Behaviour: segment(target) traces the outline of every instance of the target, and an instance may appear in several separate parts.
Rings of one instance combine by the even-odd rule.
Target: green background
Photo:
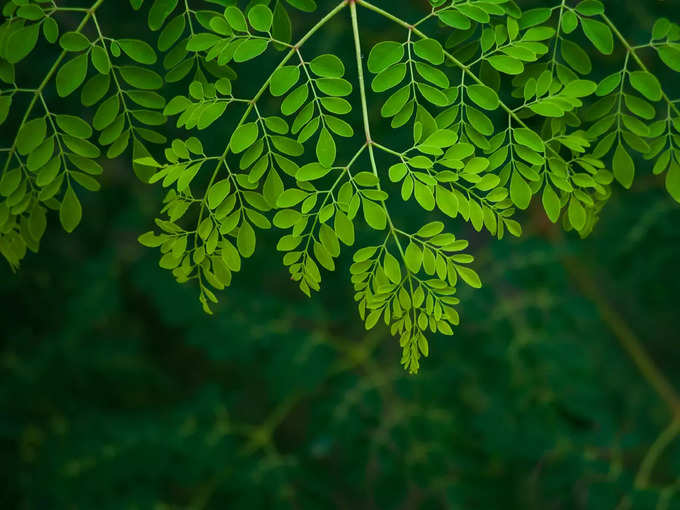
[[[275,250],[277,232],[260,234],[257,253],[221,297],[213,318],[202,313],[194,287],[179,285],[157,265],[158,252],[140,247],[135,238],[151,226],[162,197],[160,188],[137,182],[125,158],[108,163],[102,192],[83,194],[84,221],[72,236],[57,228],[54,215],[39,254],[29,254],[16,275],[3,263],[0,271],[0,506],[11,509],[233,508],[472,509],[680,509],[680,439],[676,438],[656,461],[647,488],[634,483],[643,459],[671,419],[671,413],[620,345],[626,331],[633,333],[675,388],[680,388],[679,302],[680,208],[641,162],[633,191],[617,189],[592,237],[582,241],[572,233],[558,238],[537,205],[521,216],[526,231],[521,239],[492,240],[459,221],[447,225],[460,237],[469,239],[484,289],[461,289],[461,323],[454,337],[434,337],[419,376],[407,376],[399,366],[399,345],[382,327],[365,333],[357,314],[348,275],[349,251],[340,260],[338,272],[326,274],[322,292],[309,301],[296,289]],[[655,16],[675,16],[678,3],[631,0],[612,3],[611,15],[633,41],[644,42]],[[316,53],[332,48],[347,62],[353,62],[348,20],[343,15],[311,42]],[[404,34],[373,15],[360,10],[364,45]],[[127,5],[109,10],[108,24],[123,33],[145,31],[143,16],[131,16]],[[415,20],[426,11],[426,2],[398,0],[400,17]],[[238,72],[257,88],[268,69],[254,65]],[[225,142],[225,134],[213,129],[203,140],[215,149]],[[422,224],[422,212],[405,206],[401,218]],[[318,15],[293,15],[298,34]],[[377,139],[393,136],[389,129],[374,126]],[[666,76],[672,98],[678,95],[672,76]],[[321,0],[319,13],[335,3]]]

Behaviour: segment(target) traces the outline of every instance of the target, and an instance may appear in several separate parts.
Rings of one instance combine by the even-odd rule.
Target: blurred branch
[[[635,479],[635,486],[641,488],[647,488],[651,473],[658,460],[665,450],[678,435],[680,432],[680,416],[677,416],[666,429],[665,428],[650,448],[644,458],[641,464],[637,475]]]
[[[611,331],[647,381],[667,404],[676,420],[680,420],[680,396],[666,377],[658,367],[634,332],[619,313],[609,303],[587,271],[574,259],[567,257],[563,260],[564,267],[585,296],[595,304],[602,319]]]

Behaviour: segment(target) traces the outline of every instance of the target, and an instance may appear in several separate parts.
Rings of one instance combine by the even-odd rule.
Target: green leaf
[[[452,218],[457,217],[459,210],[459,204],[458,199],[454,193],[438,185],[436,193],[436,202],[437,206],[443,213]]]
[[[457,5],[457,9],[462,13],[471,19],[480,23],[489,23],[490,19],[489,13],[485,10],[478,6],[462,3]]]
[[[24,19],[32,21],[36,21],[44,17],[43,10],[37,5],[30,4],[26,5],[21,5],[22,1],[16,2],[20,6],[17,12],[17,16]]]
[[[100,46],[94,46],[91,51],[90,57],[93,65],[97,71],[101,74],[108,75],[111,69],[111,64],[108,57],[106,50]]]
[[[424,79],[440,88],[445,89],[449,88],[450,84],[448,77],[444,72],[423,62],[416,62],[415,67],[419,75],[423,77]]]
[[[634,71],[629,74],[629,78],[631,85],[648,99],[652,101],[660,101],[663,93],[662,90],[661,85],[657,77],[648,72],[642,71]]]
[[[521,74],[524,70],[524,66],[521,61],[506,55],[495,55],[497,56],[492,56],[487,59],[488,62],[492,67],[501,72],[510,75],[516,75]]]
[[[399,163],[391,166],[388,171],[389,177],[392,182],[399,182],[405,177],[408,172],[408,168],[404,163]]]
[[[184,32],[186,25],[185,17],[183,14],[175,17],[167,24],[158,37],[157,44],[159,50],[164,52],[170,49],[179,39]]]
[[[481,280],[476,272],[470,268],[459,265],[455,266],[457,272],[463,281],[473,288],[481,288],[482,284]]]
[[[280,208],[284,208],[291,207],[296,205],[308,197],[309,195],[308,193],[299,189],[292,188],[284,191],[277,199],[276,206]]]
[[[439,41],[432,39],[422,39],[413,43],[413,50],[416,55],[425,60],[435,65],[441,65],[444,61],[444,51]]]
[[[68,233],[73,232],[80,222],[82,217],[82,207],[79,200],[72,187],[68,186],[61,203],[59,211],[59,216],[63,229]]]
[[[303,84],[294,89],[284,100],[281,105],[281,112],[285,115],[291,115],[300,109],[300,108],[306,101],[309,95],[309,89],[307,83],[303,83]]]
[[[402,44],[392,41],[382,41],[374,46],[371,50],[368,60],[368,69],[373,73],[378,73],[386,69],[395,63],[400,62],[404,55],[404,48]]]
[[[326,175],[330,172],[331,168],[318,163],[311,163],[301,167],[296,173],[295,178],[299,181],[310,181],[318,179]]]
[[[542,196],[542,203],[548,217],[552,223],[556,223],[559,219],[561,211],[561,205],[560,200],[557,194],[550,185],[546,183]]]
[[[586,36],[600,52],[606,55],[612,54],[614,46],[613,35],[611,29],[604,23],[593,19],[585,18],[581,18],[581,25]]]
[[[40,25],[36,23],[24,27],[11,33],[6,42],[5,55],[8,62],[12,64],[19,62],[29,55],[36,45],[39,35]]]
[[[498,108],[500,101],[496,92],[488,86],[482,85],[471,85],[467,87],[467,93],[471,100],[479,106],[487,110],[495,110]]]
[[[231,27],[235,30],[241,32],[248,32],[246,20],[241,10],[237,7],[232,5],[227,7],[224,13],[224,15],[228,22]]]
[[[325,54],[327,55],[321,55],[317,57],[310,62],[310,67],[313,73],[320,77],[327,78],[339,78],[344,75],[345,69],[341,60],[336,55]]]
[[[600,15],[604,13],[604,6],[601,1],[597,0],[582,0],[576,7],[576,11],[581,14],[587,16],[591,16]]]
[[[402,278],[401,269],[400,265],[398,261],[393,255],[388,252],[385,252],[383,262],[383,266],[386,276],[395,284],[400,283]]]
[[[666,188],[669,193],[676,202],[680,203],[680,167],[677,163],[673,162],[670,166],[666,176],[665,182]]]
[[[271,29],[273,22],[273,13],[266,5],[254,5],[248,12],[248,19],[252,27],[261,32],[267,32]]]
[[[243,41],[236,49],[233,56],[235,62],[244,62],[255,58],[264,52],[268,48],[269,41],[264,39],[249,39]]]
[[[60,45],[64,50],[73,52],[77,52],[82,51],[88,48],[91,44],[88,38],[79,32],[65,32],[61,37],[59,41]]]
[[[148,19],[148,24],[151,30],[155,31],[160,29],[163,25],[168,16],[172,13],[177,5],[178,0],[155,0],[149,12]]]
[[[75,57],[64,64],[59,70],[55,80],[57,91],[60,97],[66,97],[79,88],[84,81],[87,74],[88,64],[88,55],[85,53]]]
[[[81,101],[83,105],[89,107],[94,105],[106,95],[109,90],[111,78],[109,74],[97,74],[89,79],[82,88],[81,93]]]
[[[515,170],[512,175],[510,187],[510,196],[513,203],[519,208],[523,210],[527,209],[530,203],[532,195],[531,189],[523,177]]]
[[[467,30],[471,27],[471,23],[470,19],[456,11],[451,9],[439,11],[437,14],[440,20],[445,24],[459,30]]]
[[[157,59],[156,53],[150,45],[143,41],[132,39],[121,39],[117,41],[121,48],[130,58],[139,63],[146,64],[152,64],[156,63]]]
[[[7,118],[9,114],[11,108],[12,102],[12,95],[7,95],[5,96],[0,96],[0,125],[2,125]]]
[[[210,188],[207,195],[207,199],[209,208],[214,210],[224,201],[228,194],[231,188],[229,179],[224,179],[213,184]]]
[[[20,168],[16,168],[5,172],[0,180],[0,195],[7,197],[13,194],[15,190],[19,187],[22,181],[22,172]]]
[[[440,107],[448,106],[451,102],[448,96],[442,92],[438,89],[425,83],[417,82],[416,84],[419,91],[427,101],[437,106],[442,106]]]
[[[624,99],[626,106],[631,112],[640,117],[647,120],[651,120],[655,118],[656,114],[656,108],[648,102],[638,97],[627,94],[624,94]]]
[[[680,49],[676,47],[668,46],[661,46],[656,49],[660,58],[668,67],[677,72],[680,72]]]
[[[568,215],[569,221],[574,228],[578,231],[582,231],[585,227],[587,218],[585,209],[579,201],[573,196],[570,200],[568,208]]]
[[[439,148],[444,148],[449,147],[453,145],[457,142],[457,136],[455,132],[448,129],[438,129],[428,136],[422,144],[422,145],[434,147]]]
[[[513,130],[513,135],[516,142],[520,144],[530,148],[540,153],[542,153],[545,149],[544,142],[538,134],[531,130],[527,128],[517,128]]]
[[[355,240],[355,235],[353,223],[342,211],[337,211],[335,215],[334,224],[334,229],[338,237],[345,245],[350,246],[354,244]]]
[[[316,80],[316,85],[320,91],[329,96],[346,96],[350,94],[352,90],[352,84],[346,80],[338,78],[320,78]]]
[[[578,98],[584,97],[588,96],[592,94],[597,90],[598,86],[595,82],[588,80],[574,80],[569,82],[561,92],[563,94],[567,96]]]
[[[16,142],[17,151],[22,155],[27,155],[37,148],[42,143],[45,138],[47,130],[47,125],[44,117],[40,117],[25,123],[17,135]]]
[[[221,245],[222,251],[222,259],[227,267],[232,271],[236,272],[241,270],[241,258],[237,249],[227,238],[224,238]]]
[[[256,243],[256,238],[254,230],[248,222],[243,222],[237,234],[237,248],[242,257],[247,258],[251,257],[255,251]]]
[[[101,103],[97,109],[93,118],[93,125],[96,130],[101,131],[111,124],[117,118],[120,108],[120,103],[118,95],[113,95]]]
[[[289,4],[298,9],[304,12],[314,12],[317,8],[316,2],[313,0],[287,0]]]
[[[368,225],[375,230],[381,231],[385,229],[387,225],[387,218],[383,206],[370,200],[363,198],[362,201],[363,211],[365,220]]]
[[[59,127],[61,129],[68,134],[75,137],[84,139],[89,138],[92,134],[92,130],[89,124],[79,117],[68,115],[56,115],[55,117],[56,123]]]
[[[630,189],[633,183],[635,172],[635,167],[633,159],[621,143],[619,144],[614,155],[612,164],[614,175],[617,180],[625,189]]]
[[[422,183],[416,179],[414,189],[414,195],[417,201],[424,210],[429,211],[434,210],[435,204],[435,200],[434,196],[430,187]]]
[[[59,27],[56,21],[51,17],[49,17],[44,20],[42,28],[45,39],[52,44],[56,42],[59,36]]]
[[[273,96],[278,97],[283,95],[289,90],[298,82],[300,75],[300,70],[298,66],[285,66],[276,70],[272,75],[270,82],[270,90]]]
[[[406,104],[410,97],[411,89],[411,85],[409,84],[399,89],[390,96],[385,102],[381,110],[381,115],[384,117],[391,117],[397,114]]]
[[[414,274],[419,272],[423,261],[423,253],[416,243],[410,241],[405,251],[404,257],[404,261],[409,271]]]
[[[119,70],[122,77],[127,83],[133,87],[145,90],[155,90],[161,88],[163,84],[163,78],[154,71],[134,66],[121,66]]]
[[[292,39],[292,25],[287,12],[281,0],[277,0],[274,8],[273,17],[273,23],[271,31],[274,38],[285,43],[290,43]]]
[[[581,74],[588,75],[592,70],[592,63],[588,53],[575,43],[564,38],[560,44],[561,54],[567,64],[572,68]]]
[[[322,127],[316,146],[316,155],[319,161],[323,166],[328,168],[332,166],[335,161],[336,155],[336,145],[332,136],[326,127]]]
[[[211,33],[204,33],[206,32],[192,35],[186,45],[186,50],[196,52],[205,51],[217,45],[222,39],[221,37],[215,34]]]
[[[652,33],[652,39],[657,40],[662,39],[666,37],[671,29],[672,26],[670,22],[667,18],[660,18],[656,20],[653,26]]]
[[[246,123],[240,126],[232,135],[230,141],[230,146],[233,153],[237,154],[242,152],[255,143],[259,134],[259,128],[257,124],[253,122],[249,123]]]

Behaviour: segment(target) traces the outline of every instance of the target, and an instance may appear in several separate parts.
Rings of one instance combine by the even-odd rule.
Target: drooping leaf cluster
[[[649,43],[632,46],[608,18],[600,0],[569,1],[524,11],[513,0],[436,1],[420,21],[401,20],[397,13],[362,0],[345,0],[323,13],[305,33],[291,27],[288,7],[314,12],[313,0],[248,3],[213,0],[207,3],[174,0],[130,1],[132,8],[146,14],[155,47],[142,39],[118,38],[102,32],[97,14],[106,0],[97,0],[82,8],[44,1],[12,0],[2,8],[5,20],[0,31],[0,119],[17,127],[2,152],[3,169],[0,183],[0,251],[14,268],[29,249],[36,251],[47,224],[47,209],[55,210],[65,231],[74,231],[83,216],[79,194],[99,189],[100,155],[112,158],[127,154],[138,177],[166,190],[156,229],[139,237],[142,244],[161,249],[160,264],[180,282],[196,281],[205,312],[257,248],[258,232],[275,227],[285,232],[276,245],[293,280],[307,296],[320,289],[323,271],[333,271],[344,246],[354,248],[350,274],[360,315],[368,330],[383,321],[402,344],[404,368],[416,373],[434,332],[450,335],[459,322],[457,284],[481,287],[466,240],[456,236],[456,222],[469,222],[475,230],[500,238],[523,232],[516,213],[539,201],[550,221],[585,236],[591,232],[616,183],[629,189],[635,180],[637,162],[647,160],[652,174],[663,174],[668,194],[680,202],[680,110],[648,66],[653,58],[680,72],[680,27],[665,18],[655,22]],[[316,53],[311,43],[332,19],[343,17],[353,35],[357,61],[344,61],[333,53]],[[28,88],[15,82],[16,69],[27,62],[37,44],[54,45],[56,57],[40,84]],[[364,53],[358,14],[377,17],[404,30],[402,39],[379,41]],[[277,62],[253,94],[241,96],[239,69],[273,56]],[[408,132],[412,143],[400,148],[371,136],[371,126],[381,122]],[[419,228],[408,230],[396,213],[403,201],[415,201],[423,211]],[[78,97],[91,113],[82,118],[48,92],[53,86],[58,98]],[[604,56],[619,67],[612,75],[600,77],[592,61]],[[203,149],[206,134],[224,139],[222,150],[210,155]],[[186,134],[173,134],[167,119]],[[73,27],[59,20],[79,18]]]

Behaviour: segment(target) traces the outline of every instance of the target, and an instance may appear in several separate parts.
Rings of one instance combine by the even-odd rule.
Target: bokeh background
[[[137,182],[125,157],[108,163],[102,192],[83,194],[84,221],[75,233],[66,237],[53,216],[40,253],[27,256],[18,274],[0,263],[0,507],[10,509],[455,509],[552,510],[680,509],[680,442],[669,405],[654,388],[654,380],[640,370],[624,346],[640,343],[675,393],[680,392],[680,210],[642,161],[633,191],[616,190],[591,238],[582,241],[572,234],[558,235],[537,207],[520,216],[526,231],[521,239],[492,240],[459,221],[448,225],[458,236],[469,239],[485,288],[477,291],[460,288],[462,324],[454,337],[434,337],[419,376],[407,376],[399,366],[400,348],[382,327],[367,333],[358,318],[347,273],[351,258],[346,252],[335,274],[326,274],[322,292],[310,300],[297,291],[275,250],[277,233],[262,233],[257,253],[222,296],[212,318],[202,312],[195,287],[179,285],[157,265],[158,253],[141,247],[135,238],[151,227],[162,197],[160,188]],[[678,20],[678,1],[607,0],[612,16],[632,41],[644,42],[656,16]],[[344,16],[311,42],[316,52],[332,48],[350,63],[353,50]],[[360,11],[364,45],[403,34],[376,17]],[[145,17],[132,15],[120,2],[105,19],[118,32],[141,33]],[[400,15],[416,21],[428,7],[423,0],[382,0],[381,5],[398,3]],[[219,148],[226,134],[215,129],[203,137],[207,146]],[[300,34],[317,16],[295,13],[294,22]],[[422,212],[406,206],[401,219],[422,224]],[[264,66],[246,68],[257,85],[264,77]],[[680,96],[676,78],[665,76],[671,97]],[[375,125],[376,138],[402,136]],[[336,2],[320,0],[320,13]],[[668,72],[652,62],[653,72]]]

